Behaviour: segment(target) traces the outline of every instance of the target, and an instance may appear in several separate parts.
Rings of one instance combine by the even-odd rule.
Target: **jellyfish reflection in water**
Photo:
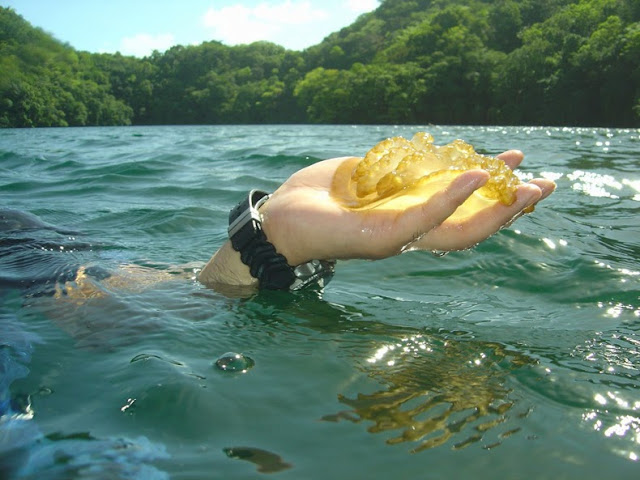
[[[510,420],[525,417],[530,411],[526,408],[515,409],[516,400],[510,398],[511,390],[505,384],[508,370],[535,362],[520,354],[509,352],[500,344],[449,340],[435,340],[416,335],[380,347],[367,361],[372,366],[369,374],[387,385],[386,389],[367,394],[359,393],[355,398],[339,395],[340,402],[351,407],[350,411],[325,416],[322,420],[335,421],[342,419],[357,422],[365,420],[374,423],[367,429],[372,433],[400,431],[399,435],[388,439],[386,443],[418,442],[412,453],[440,446],[451,440],[453,449],[461,449],[478,442],[486,449],[498,446],[503,440],[519,431],[520,427]]]

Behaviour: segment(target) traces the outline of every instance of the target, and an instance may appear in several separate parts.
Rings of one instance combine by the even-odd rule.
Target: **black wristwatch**
[[[266,237],[262,228],[262,218],[258,210],[271,196],[266,192],[258,190],[252,190],[245,199],[230,211],[228,232],[233,248],[240,253],[242,262],[250,268],[251,275],[258,279],[260,288],[269,289],[281,289],[298,290],[310,285],[316,284],[322,287],[328,283],[334,273],[335,261],[315,260],[293,267],[288,264],[286,258],[276,250]]]

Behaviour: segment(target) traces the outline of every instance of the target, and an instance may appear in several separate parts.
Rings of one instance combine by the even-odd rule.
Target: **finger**
[[[466,201],[473,192],[485,184],[489,177],[488,172],[479,169],[467,171],[457,177],[445,188],[432,195],[426,202],[408,209],[401,213],[397,219],[394,231],[397,236],[396,249],[401,250],[409,244],[415,241],[438,226],[454,213],[459,206]]]
[[[506,165],[513,170],[518,167],[523,160],[524,159],[524,155],[521,151],[517,150],[509,150],[500,154],[495,157],[505,162]]]
[[[537,178],[539,179],[532,179],[529,183],[537,186],[541,189],[542,193],[541,198],[537,201],[540,201],[546,198],[555,191],[557,185],[553,181],[545,179]]]
[[[536,184],[521,184],[517,190],[517,199],[512,205],[506,206],[498,202],[487,208],[481,210],[467,218],[459,220],[449,219],[428,233],[419,243],[416,248],[447,251],[468,249],[489,237],[511,222],[516,217],[522,213],[524,209],[534,204],[541,199],[543,191]]]

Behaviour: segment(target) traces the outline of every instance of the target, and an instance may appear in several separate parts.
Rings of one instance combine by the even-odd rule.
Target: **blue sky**
[[[126,55],[145,56],[156,50],[163,51],[172,46],[197,44],[210,40],[218,40],[230,46],[260,40],[268,40],[290,49],[300,50],[318,43],[330,33],[350,24],[361,14],[375,9],[379,4],[378,0],[0,0],[0,5],[12,8],[26,20],[79,50],[114,53],[118,51]]]

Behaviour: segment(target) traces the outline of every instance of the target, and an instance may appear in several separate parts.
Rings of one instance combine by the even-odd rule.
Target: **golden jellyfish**
[[[478,154],[471,145],[459,139],[442,146],[435,146],[433,137],[429,133],[419,132],[410,140],[400,137],[389,138],[377,144],[361,159],[356,158],[343,162],[334,175],[331,194],[345,207],[354,210],[376,209],[401,210],[426,202],[431,196],[445,188],[460,174],[471,169],[482,169],[490,173],[490,177],[486,184],[475,192],[456,211],[454,216],[459,217],[470,215],[497,202],[510,206],[516,199],[516,188],[521,182],[508,166],[500,159]]]

